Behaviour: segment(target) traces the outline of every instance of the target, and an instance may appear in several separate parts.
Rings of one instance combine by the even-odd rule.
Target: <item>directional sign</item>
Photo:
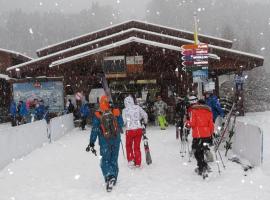
[[[182,45],[181,48],[182,50],[191,49],[206,49],[207,50],[208,49],[208,45],[206,44],[201,44],[197,45],[191,44],[187,44],[189,45]]]
[[[194,72],[192,71],[203,70],[208,70],[208,66],[190,66],[192,67],[188,66],[190,67],[186,67],[184,68],[188,71]]]
[[[183,61],[182,64],[184,66],[190,66],[194,65],[194,62],[192,61]]]
[[[182,59],[184,61],[193,61],[193,55],[188,55],[186,56],[182,56],[181,60]]]
[[[206,49],[184,49],[186,50],[182,50],[181,53],[181,54],[185,56],[186,55],[203,55],[208,54],[208,50]]]

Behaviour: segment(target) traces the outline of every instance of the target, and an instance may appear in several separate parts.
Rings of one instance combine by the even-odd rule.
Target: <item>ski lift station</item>
[[[107,79],[110,87],[113,94],[123,95],[127,93],[131,93],[143,98],[144,91],[148,91],[150,98],[154,98],[156,92],[160,92],[170,105],[170,98],[176,94],[182,96],[193,92],[199,95],[209,88],[219,95],[219,76],[226,74],[235,74],[241,71],[246,71],[263,65],[264,57],[232,49],[233,42],[225,39],[199,34],[198,37],[200,44],[207,44],[207,50],[201,58],[207,58],[203,66],[198,66],[199,71],[194,71],[192,60],[185,60],[193,57],[189,55],[185,58],[185,52],[183,55],[183,45],[194,45],[194,36],[193,32],[172,28],[146,22],[132,20],[83,35],[42,48],[37,50],[38,58],[32,59],[24,57],[23,62],[10,62],[0,59],[2,72],[12,78],[20,78],[44,76],[47,77],[63,77],[65,95],[73,94],[79,91],[89,94],[91,89],[99,87],[100,78],[99,73],[105,73]],[[240,99],[244,99],[240,91]],[[13,54],[19,56],[20,54],[15,53]]]

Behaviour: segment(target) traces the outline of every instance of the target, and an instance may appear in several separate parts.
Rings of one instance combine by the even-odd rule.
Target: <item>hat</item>
[[[197,103],[198,99],[196,96],[189,96],[189,102],[190,104],[194,104]]]

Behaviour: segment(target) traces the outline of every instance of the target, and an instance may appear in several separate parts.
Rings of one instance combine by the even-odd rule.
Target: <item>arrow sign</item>
[[[193,44],[188,44],[186,45],[182,45],[181,48],[182,50],[193,49],[200,49],[207,50],[208,49],[208,45],[206,44],[201,44],[197,45]]]
[[[194,65],[208,65],[208,61],[194,61]]]
[[[195,63],[192,61],[183,61],[182,64],[184,66],[191,66]]]
[[[193,61],[193,55],[188,55],[186,56],[182,56],[181,60],[182,59],[184,61]]]
[[[208,55],[203,54],[201,55],[194,55],[191,57],[195,60],[203,60],[208,59]],[[182,56],[182,58],[183,58],[183,57]]]

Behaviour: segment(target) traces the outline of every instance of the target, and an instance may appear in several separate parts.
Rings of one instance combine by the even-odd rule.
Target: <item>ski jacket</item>
[[[83,104],[80,109],[81,117],[88,117],[90,115],[90,111],[88,105],[87,104]]]
[[[141,120],[143,119],[145,124],[147,124],[148,120],[148,117],[146,112],[139,106],[134,104],[134,101],[132,97],[131,96],[127,96],[124,101],[125,107],[123,110],[122,114],[124,123],[125,126],[126,124],[126,130],[132,130],[136,129],[143,128],[141,124]]]
[[[121,133],[117,134],[117,137],[112,139],[106,140],[102,132],[100,119],[101,117],[101,112],[103,112],[110,108],[109,106],[109,102],[104,103],[102,99],[101,97],[100,104],[100,111],[95,112],[95,115],[93,116],[92,123],[92,128],[90,136],[90,143],[94,144],[98,136],[101,152],[107,151],[105,150],[109,151],[110,146],[113,145],[111,146],[119,145],[120,139],[120,134]],[[112,112],[115,117],[116,117],[119,129],[119,132],[123,125],[123,120],[120,114],[120,113],[119,109],[112,109]]]
[[[176,104],[175,109],[175,114],[176,118],[184,118],[184,117],[186,113],[186,105],[184,101],[180,101]]]
[[[167,105],[164,101],[160,100],[160,101],[155,102],[154,106],[154,110],[155,110],[157,116],[162,115],[166,115]]]
[[[13,101],[12,100],[10,107],[10,114],[12,117],[16,117],[17,108],[16,107],[16,103]]]
[[[46,110],[44,105],[38,105],[35,109],[35,111],[36,119],[41,120],[44,118]]]
[[[206,105],[205,105],[196,104],[191,107],[190,118],[191,119],[187,121],[187,126],[191,127],[192,129],[192,137],[195,138],[205,138],[209,137],[213,134],[214,130],[214,126],[212,113],[211,112],[211,108]]]
[[[206,100],[206,103],[211,109],[213,116],[213,121],[215,121],[219,114],[222,117],[224,117],[224,110],[222,109],[218,99],[217,96],[213,95],[209,96]]]
[[[28,111],[26,107],[26,104],[23,102],[19,107],[19,115],[23,117],[26,117],[28,113]]]

